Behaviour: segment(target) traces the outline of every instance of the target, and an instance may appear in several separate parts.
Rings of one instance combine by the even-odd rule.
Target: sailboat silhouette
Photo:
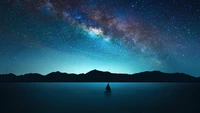
[[[106,92],[111,92],[111,89],[109,83],[108,83],[106,87]]]

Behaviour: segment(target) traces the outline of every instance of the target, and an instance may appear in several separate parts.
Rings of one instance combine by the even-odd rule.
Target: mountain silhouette
[[[37,73],[31,73],[22,75],[18,75],[18,76],[11,73],[9,74],[0,74],[0,82],[200,82],[200,77],[195,77],[182,73],[165,73],[158,71],[149,71],[133,74],[121,74],[106,72],[97,70],[93,70],[85,74],[72,74],[64,73],[58,72],[60,71],[50,73],[46,75],[42,75]]]

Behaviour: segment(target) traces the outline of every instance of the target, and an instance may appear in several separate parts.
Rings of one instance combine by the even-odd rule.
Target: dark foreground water
[[[1,102],[0,113],[200,113],[200,84],[196,83],[110,83],[110,85],[113,93],[109,94],[104,92],[107,83],[0,83],[0,96]]]

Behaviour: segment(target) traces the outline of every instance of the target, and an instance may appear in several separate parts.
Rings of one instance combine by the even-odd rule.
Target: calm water
[[[0,83],[1,100],[1,106],[0,113],[200,113],[200,84],[196,83],[110,83],[110,85],[113,93],[109,94],[104,93],[107,83]]]

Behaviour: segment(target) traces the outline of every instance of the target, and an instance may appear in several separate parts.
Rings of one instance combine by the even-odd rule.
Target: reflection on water
[[[200,102],[198,101],[200,93],[199,94],[200,85],[197,83],[110,83],[110,86],[113,92],[105,92],[105,90],[107,83],[97,83],[92,83],[1,83],[0,86],[1,98],[3,99],[4,111],[25,113],[29,112],[30,113],[84,113],[82,112],[91,113],[106,113],[110,112],[119,113],[170,113],[190,113],[192,109],[192,113],[200,113],[198,106]]]
[[[105,90],[104,94],[106,99],[109,99],[111,96],[112,92],[106,92]]]

